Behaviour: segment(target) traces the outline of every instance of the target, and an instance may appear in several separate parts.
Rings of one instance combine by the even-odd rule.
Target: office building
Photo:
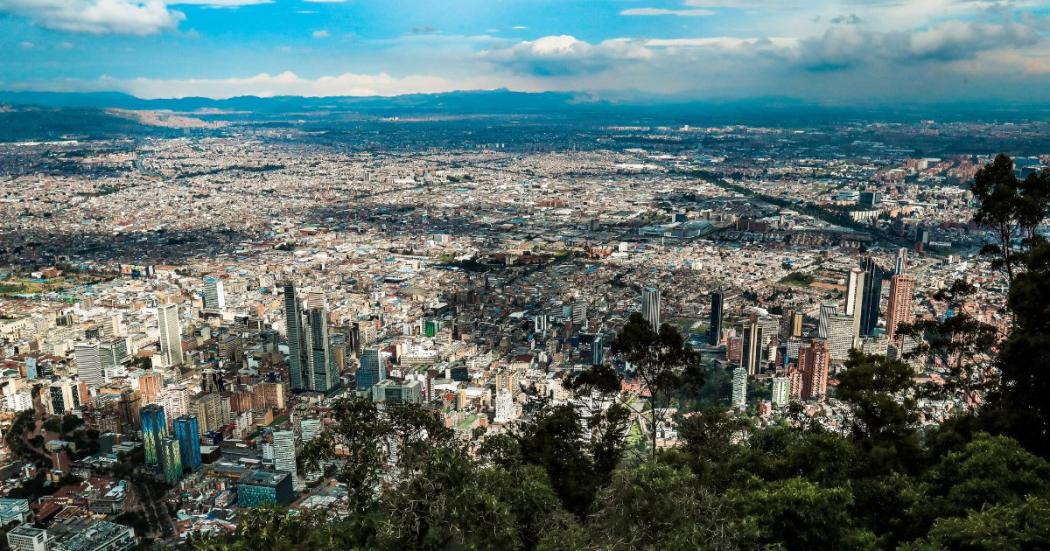
[[[576,300],[571,307],[571,320],[574,326],[580,326],[586,323],[587,319],[587,302],[583,300]]]
[[[746,407],[747,399],[747,382],[748,374],[745,368],[737,368],[733,370],[732,391],[732,397],[731,401],[733,407],[742,409]]]
[[[274,470],[291,474],[293,477],[297,474],[296,444],[294,432],[288,430],[273,432],[274,464]]]
[[[165,482],[170,485],[175,485],[182,477],[184,470],[184,465],[181,457],[180,442],[173,438],[163,438],[160,445],[162,468]]]
[[[239,480],[237,487],[237,503],[239,507],[245,508],[263,505],[289,505],[294,498],[292,477],[289,473],[263,470],[251,470],[244,473]]]
[[[828,337],[828,331],[830,318],[837,313],[839,309],[837,304],[831,303],[824,303],[821,304],[818,316],[818,338],[825,339]]]
[[[854,268],[850,271],[847,288],[845,313],[853,317],[854,321],[853,335],[854,339],[858,339],[861,334],[862,307],[864,292],[864,280],[865,276],[864,271],[859,268]]]
[[[642,307],[642,315],[649,324],[653,331],[658,332],[661,322],[661,297],[659,288],[643,288]]]
[[[194,415],[185,415],[175,418],[173,423],[174,429],[174,436],[178,443],[183,466],[190,471],[196,471],[200,468],[202,463],[200,443],[200,428],[198,418]]]
[[[372,400],[377,403],[398,404],[412,403],[417,404],[422,403],[423,399],[423,385],[421,381],[416,379],[404,381],[398,381],[386,379],[372,386],[371,391]]]
[[[8,548],[12,551],[48,551],[48,535],[46,530],[34,527],[33,525],[23,523],[15,526],[7,532],[7,538]]]
[[[739,367],[743,368],[745,373],[749,376],[754,376],[764,371],[768,352],[765,349],[766,340],[764,336],[764,327],[759,322],[757,315],[753,315],[742,325],[742,346]]]
[[[300,423],[300,431],[303,443],[306,443],[311,441],[319,435],[322,429],[321,419],[303,419]]]
[[[328,392],[339,386],[338,370],[330,348],[331,344],[327,326],[327,315],[324,307],[314,307],[305,312],[303,329],[305,340],[309,349],[305,373],[307,380],[303,382],[308,389],[317,392]]]
[[[909,323],[913,320],[912,305],[914,285],[914,279],[908,275],[894,275],[890,280],[890,286],[889,297],[886,315],[886,336],[891,343],[895,341],[899,325],[903,323]]]
[[[904,275],[906,272],[907,248],[899,248],[895,261],[894,271],[893,275]]]
[[[80,407],[79,392],[75,384],[71,381],[69,379],[53,382],[48,388],[49,392],[48,397],[49,412],[54,415],[62,415],[67,414]]]
[[[105,377],[102,366],[100,348],[97,342],[90,343],[76,343],[74,350],[74,358],[77,368],[78,379],[86,384],[91,388],[97,388],[103,385],[105,381]]]
[[[307,389],[307,376],[305,372],[307,364],[302,316],[300,302],[297,297],[294,284],[290,281],[284,283],[284,301],[286,324],[286,332],[289,351],[289,377],[292,390],[302,390]]]
[[[174,304],[158,305],[157,311],[159,334],[160,352],[165,361],[165,365],[169,367],[181,366],[184,362],[181,340],[181,328],[179,318],[178,305]]]
[[[717,346],[721,340],[722,324],[724,300],[724,295],[723,291],[720,290],[710,293],[711,305],[708,334],[708,344],[712,346]]]
[[[833,314],[828,319],[828,328],[826,342],[831,361],[844,362],[849,357],[849,352],[855,345],[856,340],[854,337],[854,316],[843,314]]]
[[[861,312],[860,335],[869,336],[873,334],[879,318],[882,284],[885,274],[884,270],[876,263],[872,257],[866,257],[862,262],[861,267],[864,272]]]
[[[494,419],[494,423],[506,423],[513,419],[516,415],[516,409],[512,393],[506,390],[497,390],[494,401],[494,408],[495,412]]]
[[[379,349],[372,348],[362,350],[359,369],[356,374],[356,388],[359,390],[369,390],[376,384],[381,381],[386,379],[386,370],[384,357]]]
[[[49,542],[49,551],[129,551],[138,547],[138,542],[133,528],[120,524],[83,517],[74,517],[70,516],[62,519],[52,524],[48,530]]]
[[[205,310],[209,312],[220,313],[225,309],[225,301],[224,286],[222,280],[213,276],[205,276],[204,281],[203,302]]]
[[[602,333],[598,333],[593,336],[591,347],[591,352],[590,365],[595,366],[602,365],[604,358],[604,336]]]
[[[167,437],[167,428],[163,406],[151,404],[141,408],[140,414],[144,452],[146,464],[152,466],[160,466],[162,440]]]
[[[111,378],[126,375],[126,371],[123,365],[129,356],[128,351],[127,338],[116,338],[105,341],[99,344],[99,356],[103,377],[108,382]]]

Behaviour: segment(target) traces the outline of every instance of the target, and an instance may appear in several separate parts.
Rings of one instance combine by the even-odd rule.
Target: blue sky
[[[117,90],[145,97],[263,95],[380,95],[472,89],[558,90],[588,93],[600,97],[669,96],[694,99],[783,95],[830,102],[993,100],[1050,101],[1050,2],[1015,0],[397,0],[0,0],[0,88],[73,91]]]

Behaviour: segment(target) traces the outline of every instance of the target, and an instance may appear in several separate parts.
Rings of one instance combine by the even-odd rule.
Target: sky
[[[389,95],[470,90],[567,91],[605,99],[667,98],[691,100],[790,97],[835,104],[894,102],[1050,101],[1050,1],[999,0],[209,0],[0,0],[0,90],[119,91],[145,98],[200,96],[220,98],[242,95]]]

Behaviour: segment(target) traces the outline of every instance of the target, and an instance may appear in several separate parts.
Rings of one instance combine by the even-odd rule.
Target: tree
[[[600,495],[598,507],[588,525],[588,549],[739,549],[752,547],[755,528],[748,520],[738,517],[725,499],[699,487],[694,474],[661,463],[647,462],[631,470],[617,472],[611,485]]]
[[[938,551],[946,549],[988,549],[1017,551],[1050,548],[1050,500],[1033,496],[1018,504],[994,506],[977,511],[970,510],[965,517],[947,517],[938,519],[930,531],[928,538],[899,547],[904,551]]]
[[[964,311],[967,300],[976,290],[974,286],[963,280],[957,280],[950,286],[937,292],[934,298],[945,303],[953,314],[942,319],[922,320],[899,326],[898,334],[916,339],[921,343],[908,357],[927,356],[943,369],[944,382],[941,386],[930,382],[923,390],[926,395],[942,398],[962,395],[965,399],[969,412],[973,412],[981,402],[986,392],[994,387],[999,379],[992,373],[991,364],[999,338],[997,329],[993,326],[978,320]]]
[[[1029,174],[1023,181],[1016,177],[1013,160],[1008,156],[1001,154],[977,172],[971,190],[974,196],[981,204],[974,218],[975,222],[988,226],[996,235],[997,243],[985,249],[984,252],[997,255],[995,265],[1003,269],[1009,281],[1013,281],[1026,252],[1038,239],[1036,229],[1050,212],[1050,171]],[[1020,248],[1013,245],[1016,237],[1019,241]]]
[[[854,439],[868,456],[868,467],[874,472],[894,470],[904,471],[914,467],[920,451],[914,425],[917,419],[912,378],[914,374],[910,366],[898,360],[890,360],[883,356],[869,355],[853,350],[846,364],[846,370],[838,376],[838,396],[851,405],[852,419],[848,426]]]
[[[685,387],[699,389],[703,382],[703,372],[698,354],[686,345],[683,336],[673,326],[666,324],[661,325],[658,332],[654,331],[641,314],[636,312],[629,319],[612,343],[612,351],[628,362],[647,390],[651,416],[650,425],[652,456],[655,460],[658,422],[658,409],[661,404],[666,404],[676,392]]]

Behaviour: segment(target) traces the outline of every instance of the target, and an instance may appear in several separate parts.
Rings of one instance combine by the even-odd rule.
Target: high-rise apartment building
[[[896,339],[898,326],[903,323],[910,323],[913,318],[912,307],[914,280],[910,275],[893,275],[890,281],[890,287],[886,318],[886,333],[889,341],[892,342]]]
[[[853,318],[853,335],[855,340],[860,338],[861,333],[862,309],[864,293],[864,283],[865,275],[864,271],[859,268],[853,268],[849,274],[846,297],[845,313]]]
[[[826,343],[822,340],[815,340],[810,343],[804,344],[800,347],[799,354],[798,367],[801,374],[801,381],[800,398],[804,400],[823,400],[827,393],[827,383],[830,364],[830,356]]]
[[[772,404],[776,407],[787,406],[790,400],[790,385],[787,377],[774,377],[772,381]]]
[[[748,374],[746,370],[741,367],[733,370],[732,389],[732,406],[736,408],[746,408],[747,399],[747,382]]]
[[[293,431],[288,430],[286,431],[274,431],[273,436],[274,462],[274,470],[280,472],[286,472],[290,474],[294,477],[297,473],[296,462],[296,454],[295,435]]]

